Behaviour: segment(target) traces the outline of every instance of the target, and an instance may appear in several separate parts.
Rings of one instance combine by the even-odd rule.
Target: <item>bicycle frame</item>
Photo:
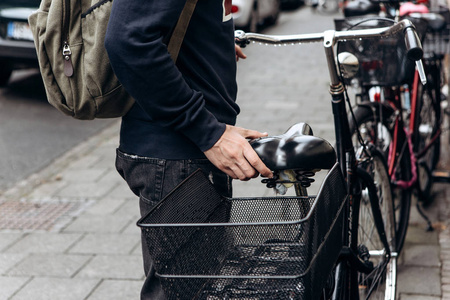
[[[324,36],[324,46],[330,78],[330,86],[331,102],[334,121],[337,157],[347,183],[348,201],[349,199],[348,208],[354,207],[355,212],[361,200],[361,195],[358,189],[358,179],[356,175],[356,170],[357,164],[356,159],[355,148],[352,139],[352,135],[347,114],[345,97],[343,84],[338,74],[335,60],[334,45],[335,44],[333,32],[326,32]],[[356,270],[369,273],[371,269],[362,263],[356,253],[357,241],[357,237],[351,236],[350,230],[347,229],[349,234],[346,246],[341,252],[340,260],[336,270],[337,274],[336,277],[338,281],[347,279],[350,286],[349,291],[340,288],[347,284],[343,282],[337,282],[335,286],[339,288],[333,294],[333,299],[358,299],[358,280]],[[377,228],[385,248],[389,250],[389,247],[384,228],[378,226]],[[348,221],[347,226],[355,226],[358,221],[352,214],[352,210],[349,209],[347,217]],[[373,205],[373,213],[381,220],[381,212],[378,205]],[[386,253],[389,260],[391,253]],[[350,267],[346,266],[348,261],[350,261]],[[340,275],[341,271],[344,275]]]

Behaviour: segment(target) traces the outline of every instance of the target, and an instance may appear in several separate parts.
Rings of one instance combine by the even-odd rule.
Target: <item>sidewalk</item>
[[[134,223],[138,218],[137,201],[117,174],[113,167],[118,128],[118,123],[69,152],[43,171],[22,182],[2,195],[0,205],[0,299],[18,300],[23,299],[43,300],[58,299],[72,300],[117,299],[137,299],[143,278],[141,264],[139,230]],[[450,218],[449,198],[450,186],[445,184],[435,184],[436,201],[434,205],[424,210],[439,230],[425,232],[426,224],[413,206],[405,250],[399,263],[398,288],[402,299],[425,300],[450,299],[450,231],[448,226]],[[236,193],[244,193],[244,187],[236,183]],[[445,158],[449,153],[443,152]]]
[[[137,200],[114,169],[114,160],[119,126],[118,123],[75,148],[41,172],[22,182],[0,197],[0,299],[24,299],[43,300],[64,299],[69,300],[92,299],[138,299],[139,292],[143,277],[140,249],[140,232],[135,223],[139,216]]]
[[[118,144],[119,122],[73,149],[48,167],[0,195],[0,300],[19,300],[24,299],[41,300],[129,300],[138,299],[143,277],[140,249],[140,230],[135,224],[139,217],[137,197],[133,195],[114,169],[115,149]],[[298,64],[279,58],[296,56],[298,48],[292,47],[271,48],[262,46],[245,49],[249,59],[240,62],[238,81],[240,85],[239,99],[242,110],[238,125],[275,134],[282,132],[295,122],[304,121],[311,125],[315,134],[332,141],[333,135],[326,75],[321,49],[306,52]],[[426,224],[414,206],[411,210],[411,220],[404,252],[399,263],[398,274],[398,287],[402,300],[427,300],[450,299],[450,184],[436,184],[434,188],[436,199],[425,211],[437,229],[432,232],[425,232]],[[303,10],[283,14],[279,25],[266,33],[296,32],[300,27],[303,32],[314,32],[330,27],[330,17],[309,14]],[[251,196],[263,188],[257,179],[248,183],[235,182],[235,196]],[[442,143],[441,169],[450,170],[448,131]],[[298,102],[299,96],[310,101]],[[285,30],[294,23],[297,28]],[[319,87],[316,92],[310,87]]]

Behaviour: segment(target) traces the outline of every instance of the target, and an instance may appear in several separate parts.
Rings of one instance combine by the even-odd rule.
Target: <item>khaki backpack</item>
[[[34,38],[40,69],[49,103],[62,112],[77,119],[90,120],[96,118],[111,118],[123,116],[131,107],[134,101],[117,79],[111,67],[104,44],[104,40],[113,0],[42,0],[39,9],[29,17],[29,22]],[[196,4],[197,0],[187,0],[187,1],[168,44],[168,48],[173,60],[176,61],[185,33]]]

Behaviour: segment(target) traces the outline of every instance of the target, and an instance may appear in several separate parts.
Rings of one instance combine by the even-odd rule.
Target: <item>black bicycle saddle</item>
[[[304,123],[297,123],[289,128],[284,134],[276,136],[264,137],[250,141],[251,145],[256,152],[269,169],[273,171],[282,170],[303,170],[326,169],[331,169],[336,161],[336,155],[334,149],[329,142],[321,138],[313,136],[312,130],[308,124]]]

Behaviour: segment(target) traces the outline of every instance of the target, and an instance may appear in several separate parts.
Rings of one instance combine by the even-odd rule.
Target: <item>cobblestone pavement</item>
[[[135,224],[139,216],[137,200],[116,172],[114,168],[115,149],[118,144],[119,122],[96,136],[79,145],[44,169],[2,194],[0,200],[0,299],[18,300],[22,299],[53,300],[137,299],[143,279],[142,265],[140,253],[140,232]],[[275,134],[283,133],[290,125],[300,121],[309,123],[317,136],[324,137],[333,143],[331,108],[327,91],[327,71],[320,45],[304,45],[292,47],[270,47],[255,45],[245,49],[249,59],[239,61],[239,100],[242,110],[238,125]],[[424,210],[437,230],[425,232],[426,224],[413,207],[405,249],[399,265],[398,286],[401,299],[420,300],[450,299],[450,270],[449,185],[437,183],[434,188],[435,202]],[[281,34],[322,31],[333,27],[332,17],[311,14],[307,7],[296,11],[282,13],[278,26],[266,29],[266,33]],[[256,180],[244,183],[235,182],[235,196],[267,195],[268,191]],[[449,171],[448,140],[445,136],[440,166]]]

